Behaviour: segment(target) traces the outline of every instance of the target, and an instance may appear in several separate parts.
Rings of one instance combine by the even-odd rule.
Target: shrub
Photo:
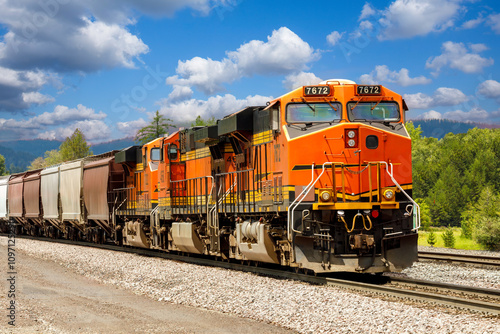
[[[475,229],[473,234],[475,240],[489,250],[500,250],[500,217],[482,217],[479,221]]]
[[[455,238],[453,233],[453,229],[450,227],[448,227],[444,233],[443,232],[442,237],[444,242],[444,246],[448,248],[454,248],[455,244]]]
[[[436,238],[436,234],[432,231],[431,231],[427,238],[427,242],[432,248],[437,241]]]

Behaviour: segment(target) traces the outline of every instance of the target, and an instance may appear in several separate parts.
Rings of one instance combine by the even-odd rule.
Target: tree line
[[[456,226],[461,227],[463,236],[474,239],[488,249],[500,249],[500,129],[482,129],[474,128],[465,133],[455,134],[449,133],[439,140],[432,137],[423,137],[420,126],[416,128],[411,122],[406,125],[412,140],[413,187],[413,195],[421,206],[423,228],[427,229],[431,226]]]

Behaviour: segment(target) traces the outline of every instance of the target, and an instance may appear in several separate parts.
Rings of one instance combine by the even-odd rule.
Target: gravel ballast
[[[22,239],[16,239],[16,249],[31,256],[53,261],[68,269],[106,284],[111,284],[160,301],[197,307],[240,316],[278,325],[305,333],[499,333],[500,326],[497,318],[482,317],[478,314],[470,314],[462,312],[446,312],[436,309],[419,307],[399,302],[393,302],[370,298],[332,287],[316,286],[296,281],[282,280],[218,268],[206,267],[172,261],[98,249]],[[0,242],[6,245],[6,238],[1,237]],[[433,280],[428,274],[425,279]],[[462,276],[455,273],[457,279]],[[478,269],[466,268],[473,271]]]

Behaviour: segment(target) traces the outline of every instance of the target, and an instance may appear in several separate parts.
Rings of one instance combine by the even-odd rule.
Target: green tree
[[[455,238],[453,233],[453,229],[450,227],[448,227],[444,233],[442,235],[445,247],[450,248],[454,248],[455,244]]]
[[[8,171],[7,171],[5,163],[5,159],[3,155],[0,155],[0,176],[7,175],[8,175]]]
[[[71,136],[67,138],[61,145],[59,149],[62,159],[62,161],[69,161],[79,159],[93,154],[90,148],[90,145],[88,145],[83,134],[80,129],[77,128]]]
[[[39,169],[44,168],[46,167],[46,163],[45,159],[41,157],[37,157],[36,159],[31,162],[30,166],[28,166],[28,170],[35,170]]]
[[[150,124],[144,127],[138,131],[135,137],[135,141],[141,144],[145,144],[150,141],[165,135],[168,134],[168,129],[171,127],[175,127],[175,125],[171,124],[172,120],[167,118],[162,115],[160,115],[158,110],[157,110]]]
[[[500,250],[500,195],[494,193],[491,187],[485,187],[482,192],[476,204],[471,207],[465,212],[472,216],[469,223],[471,225],[472,233],[474,240],[482,245],[486,248],[492,250]]]
[[[430,210],[429,206],[425,200],[417,198],[415,200],[419,206],[420,207],[420,211],[421,225],[423,230],[429,230],[432,224]]]
[[[436,234],[432,231],[431,231],[427,238],[427,242],[432,248],[437,241],[436,238]]]
[[[214,125],[216,124],[216,120],[213,116],[207,120],[201,118],[201,115],[198,115],[194,122],[191,123],[191,127],[200,126],[207,126]]]
[[[61,153],[59,150],[53,149],[55,150],[46,151],[44,155],[45,167],[46,167],[58,164],[64,161]]]

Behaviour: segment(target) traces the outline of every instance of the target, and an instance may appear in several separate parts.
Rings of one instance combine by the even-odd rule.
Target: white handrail
[[[398,188],[412,203],[417,209],[418,210],[413,210],[413,223],[414,227],[413,227],[412,231],[418,230],[421,226],[420,208],[418,204],[407,194],[401,186],[395,179],[393,175],[393,173],[394,167],[392,163],[388,164],[388,163],[384,161],[380,161],[381,164],[385,164],[386,166],[386,171],[387,173],[390,177],[393,182]],[[390,167],[390,172],[389,169],[389,165]]]
[[[311,181],[295,199],[289,207],[288,209],[287,222],[287,235],[290,242],[292,241],[291,235],[291,231],[300,233],[300,231],[293,229],[294,211],[298,205],[302,204],[301,203],[320,178],[324,174],[326,165],[332,165],[334,162],[325,162],[322,166],[322,171],[316,179],[314,177],[315,163],[312,164],[312,177]]]

